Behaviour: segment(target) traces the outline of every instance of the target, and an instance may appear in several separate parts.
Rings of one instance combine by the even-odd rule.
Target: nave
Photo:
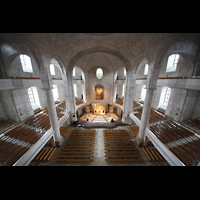
[[[136,145],[135,138],[130,132],[128,128],[120,126],[114,129],[93,129],[89,130],[81,128],[75,127],[71,127],[70,131],[68,131],[67,135],[64,139],[63,143],[57,151],[55,155],[51,161],[37,160],[34,159],[28,166],[170,166],[159,153],[155,149],[152,145],[147,148],[140,148]]]

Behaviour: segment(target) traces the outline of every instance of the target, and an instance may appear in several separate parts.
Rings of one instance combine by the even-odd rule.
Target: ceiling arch
[[[116,57],[121,61],[123,62],[125,68],[127,69],[131,69],[131,66],[129,60],[120,52],[116,50],[104,47],[94,47],[96,48],[92,48],[84,50],[78,53],[70,60],[69,65],[67,70],[70,71],[72,71],[75,64],[79,59],[90,54],[92,55],[92,54],[101,52],[103,53],[110,54]]]

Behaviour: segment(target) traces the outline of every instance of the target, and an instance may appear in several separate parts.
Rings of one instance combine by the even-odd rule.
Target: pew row
[[[110,162],[142,162],[144,161],[141,156],[140,153],[127,130],[103,130],[104,134],[104,141],[105,159],[106,157],[105,161]]]
[[[57,156],[57,157],[55,160],[59,162],[89,162],[93,161],[94,153],[95,139],[95,135],[96,131],[94,130],[72,130],[69,134],[64,144],[63,145],[61,150]]]

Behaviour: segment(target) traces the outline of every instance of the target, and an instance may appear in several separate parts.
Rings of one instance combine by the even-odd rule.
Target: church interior
[[[200,166],[200,33],[195,33],[0,33],[0,166]]]

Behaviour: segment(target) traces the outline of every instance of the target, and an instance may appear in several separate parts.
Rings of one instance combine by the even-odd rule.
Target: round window
[[[103,77],[103,70],[100,68],[99,67],[96,71],[96,76],[99,80],[100,79]]]

